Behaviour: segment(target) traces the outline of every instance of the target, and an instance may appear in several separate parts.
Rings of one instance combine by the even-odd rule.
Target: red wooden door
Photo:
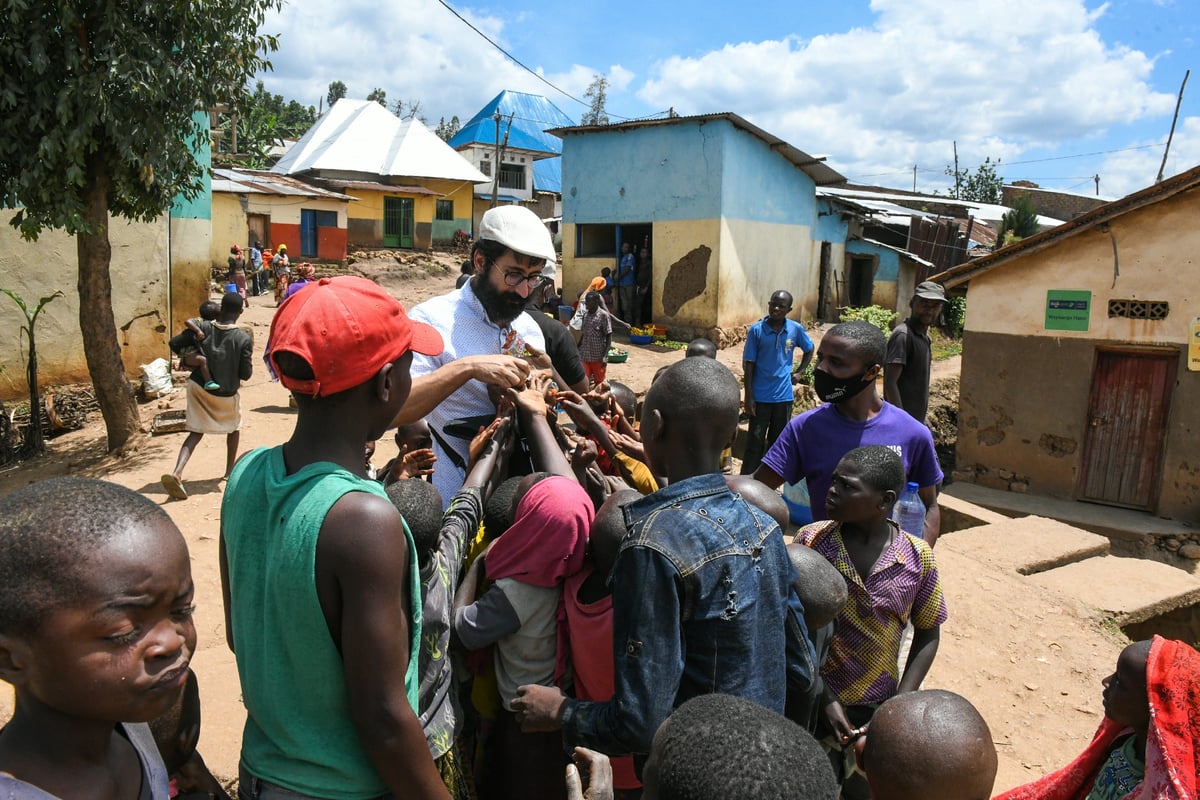
[[[1094,368],[1078,495],[1081,500],[1141,509],[1152,509],[1156,502],[1171,395],[1178,365],[1178,353],[1173,350],[1099,350]]]

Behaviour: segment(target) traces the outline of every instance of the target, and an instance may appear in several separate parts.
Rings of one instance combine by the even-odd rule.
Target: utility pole
[[[493,181],[491,202],[489,208],[495,208],[497,204],[498,180],[501,162],[500,139],[500,122],[502,117],[498,105],[493,117],[495,125],[495,146],[493,170]]]
[[[1097,173],[1094,177],[1095,187],[1095,191],[1097,197],[1100,193],[1100,175]]]
[[[954,172],[955,182],[955,199],[960,199],[960,180],[959,165],[957,153],[956,140],[953,143]]]
[[[498,204],[498,179],[510,132],[514,114],[510,114],[502,142],[499,135],[501,116],[498,107],[493,116],[495,124],[496,140],[495,163],[493,177],[493,188],[490,208],[495,208]]]
[[[918,168],[917,164],[914,164],[913,169],[913,192],[916,193],[917,179],[917,172]]]
[[[1179,93],[1170,131],[1164,153],[1163,159],[1155,182],[1157,183],[1162,181],[1179,113],[1183,95],[1190,72],[1189,68],[1185,74]]]

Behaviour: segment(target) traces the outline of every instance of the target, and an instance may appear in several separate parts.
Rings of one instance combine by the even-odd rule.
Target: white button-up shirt
[[[412,319],[432,325],[443,336],[444,350],[439,356],[432,357],[414,353],[411,374],[413,378],[430,374],[440,367],[464,356],[483,355],[521,355],[524,342],[544,352],[545,340],[540,328],[528,315],[521,314],[508,326],[500,327],[489,319],[473,289],[470,281],[461,288],[418,304],[408,313]],[[463,465],[467,462],[469,441],[447,435],[443,430],[447,422],[461,418],[494,414],[495,408],[488,396],[487,385],[473,378],[439,403],[426,417],[426,422],[435,433],[433,447],[438,459],[432,481],[441,494],[445,507],[465,481],[466,474],[443,449],[442,442],[454,449]]]

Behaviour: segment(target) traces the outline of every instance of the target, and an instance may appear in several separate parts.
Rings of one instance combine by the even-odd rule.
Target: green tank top
[[[256,449],[242,458],[233,471],[223,498],[221,524],[228,563],[231,616],[238,669],[247,716],[240,758],[247,769],[257,777],[297,792],[335,800],[360,800],[385,794],[387,789],[362,748],[350,718],[342,659],[327,628],[315,587],[315,555],[319,531],[330,508],[347,492],[366,492],[387,498],[381,483],[361,478],[330,462],[311,464],[288,476],[281,447]],[[410,658],[404,675],[408,701],[417,714],[419,685],[418,662],[422,611],[418,562],[411,534],[405,524],[410,570]]]

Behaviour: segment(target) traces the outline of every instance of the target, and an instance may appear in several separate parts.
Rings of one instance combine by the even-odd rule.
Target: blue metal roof
[[[551,154],[561,154],[562,144],[558,137],[545,133],[547,129],[575,125],[574,121],[544,96],[507,90],[500,93],[475,114],[448,143],[455,149],[471,143],[496,144],[496,126],[493,116],[498,109],[503,118],[500,127],[501,141],[507,127],[509,114],[513,117],[508,142],[509,147]]]
[[[561,157],[540,159],[533,162],[533,190],[540,192],[552,192],[558,194],[562,193]]]

